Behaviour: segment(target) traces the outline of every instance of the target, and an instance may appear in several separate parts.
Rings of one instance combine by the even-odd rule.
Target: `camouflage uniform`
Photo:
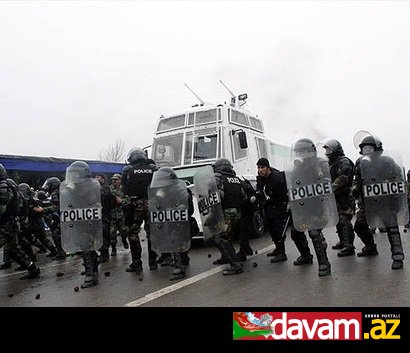
[[[120,235],[125,248],[128,249],[127,236],[128,238],[128,227],[125,226],[125,223],[123,207],[129,203],[128,197],[126,196],[122,187],[116,188],[112,185],[110,185],[110,189],[116,200],[115,207],[111,211],[111,223],[110,230],[112,250],[112,255],[116,254],[116,250],[117,239],[117,235]],[[120,198],[121,202],[118,202]]]
[[[17,242],[17,235],[20,228],[18,214],[19,210],[18,203],[18,195],[15,186],[8,180],[6,180],[7,174],[5,168],[0,163],[0,248],[6,246],[12,259],[18,263],[22,267],[30,271],[27,275],[21,278],[27,279],[39,277],[40,271],[36,266],[21,249]]]

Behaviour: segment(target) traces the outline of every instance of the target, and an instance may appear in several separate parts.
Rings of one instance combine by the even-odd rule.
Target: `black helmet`
[[[58,189],[61,183],[60,179],[59,179],[56,177],[49,177],[45,182],[42,187],[43,190],[47,192],[52,193],[53,191]]]
[[[42,190],[38,190],[36,194],[38,199],[43,201],[47,199],[46,193]]]
[[[66,181],[74,183],[82,180],[86,178],[91,178],[91,171],[89,166],[86,162],[80,161],[75,161],[67,168],[66,175]]]
[[[127,158],[128,163],[133,164],[137,164],[140,160],[145,161],[147,160],[147,156],[145,152],[140,148],[132,148],[129,152]]]
[[[178,178],[175,172],[172,168],[168,167],[162,167],[156,172],[160,173],[164,173],[164,175],[166,175],[171,179],[178,179]]]
[[[324,148],[327,148],[331,150],[331,153],[326,155],[331,156],[336,156],[338,155],[343,156],[344,154],[343,148],[338,140],[330,138],[328,138],[317,144],[320,146]]]
[[[375,151],[383,151],[382,143],[378,137],[371,135],[366,135],[361,141],[359,145],[360,151],[360,152],[358,153],[363,154],[363,147],[367,145],[368,146],[373,146]]]
[[[213,169],[215,173],[222,172],[233,173],[233,167],[231,163],[228,159],[224,158],[218,158],[212,165]]]
[[[178,181],[178,178],[175,172],[172,168],[168,167],[162,167],[154,173],[152,178],[151,187],[155,188],[167,186],[173,184]]]
[[[317,150],[315,145],[312,140],[311,140],[307,138],[304,138],[297,140],[293,147],[293,152],[294,150],[295,155],[304,158],[313,157],[317,155]]]
[[[32,197],[33,194],[32,191],[30,187],[27,183],[21,183],[18,185],[18,189],[19,191],[27,201],[28,200]]]
[[[7,172],[3,165],[0,162],[0,180],[5,180],[7,177]]]

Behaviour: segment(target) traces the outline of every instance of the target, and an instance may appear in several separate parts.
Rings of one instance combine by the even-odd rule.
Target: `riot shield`
[[[202,224],[203,229],[204,241],[208,240],[212,238],[216,235],[226,230],[226,226],[221,202],[221,198],[218,190],[213,170],[211,166],[206,166],[198,170],[198,171],[194,176],[194,188]]]
[[[360,161],[360,170],[363,182],[363,193],[366,219],[371,228],[381,228],[392,227],[407,224],[409,217],[409,213],[407,201],[406,181],[400,154],[396,152],[378,151],[362,157]]]
[[[97,180],[89,178],[83,178],[75,183],[63,181],[60,186],[60,217],[61,227],[62,247],[69,252],[96,250],[100,248],[103,242],[102,223],[101,187]]]
[[[148,193],[148,207],[150,215],[150,222],[151,240],[152,246],[155,251],[163,253],[170,252],[183,252],[189,250],[191,241],[190,232],[188,200],[188,193],[186,185],[183,180],[165,178],[163,174],[155,171]]]
[[[293,155],[293,160],[288,165],[285,171],[290,207],[294,226],[298,231],[315,230],[335,226],[338,221],[338,214],[336,202],[333,192],[329,166],[325,159],[315,156],[311,156],[308,158],[300,159]]]

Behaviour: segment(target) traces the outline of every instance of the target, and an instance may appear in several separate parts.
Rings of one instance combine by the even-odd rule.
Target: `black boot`
[[[163,260],[160,265],[161,267],[170,266],[173,264],[173,260],[172,255],[171,253],[164,253],[160,255],[163,256]]]
[[[98,260],[96,254],[94,256],[95,251],[84,251],[82,256],[83,256],[84,263],[85,269],[85,275],[84,282],[81,286],[83,289],[95,286],[98,284],[98,267],[95,266],[97,265],[98,266]]]
[[[233,275],[238,274],[243,272],[243,267],[242,263],[239,262],[236,256],[235,250],[231,243],[223,243],[219,245],[219,249],[224,257],[229,260],[228,261],[230,265],[231,266],[227,268],[223,271],[223,275]]]
[[[182,265],[187,266],[190,264],[190,258],[188,254],[188,251],[186,251],[181,253],[181,257]]]
[[[375,243],[370,244],[366,245],[362,248],[362,251],[358,253],[357,254],[358,257],[365,257],[374,256],[378,255],[377,247]]]
[[[98,262],[101,263],[105,263],[109,261],[109,252],[108,248],[107,248],[103,245],[100,249],[100,256],[98,258]]]
[[[170,280],[176,280],[181,279],[186,277],[186,274],[185,269],[179,268],[175,268],[173,271],[172,275],[170,276]]]
[[[131,251],[132,263],[126,268],[126,272],[134,272],[141,273],[142,271],[142,262],[141,260],[142,250],[140,242],[137,240],[130,240],[130,247]]]
[[[394,270],[403,268],[403,264],[404,254],[401,239],[401,237],[397,226],[393,228],[388,228],[387,230],[388,234],[388,238],[391,246],[391,251],[392,255],[391,257],[393,261],[391,268]]]
[[[246,251],[243,246],[240,246],[240,248],[238,252],[236,254],[238,261],[242,262],[247,260],[247,255]]]
[[[267,252],[267,257],[273,257],[278,255],[279,253],[278,249],[276,247],[274,250],[268,253]]]
[[[317,231],[310,231],[309,234],[312,240],[313,245],[314,247],[318,262],[319,266],[318,273],[318,277],[327,276],[331,274],[331,266],[329,261],[328,260],[325,247],[324,246],[323,242],[320,235]]]
[[[343,257],[355,255],[355,248],[353,244],[354,240],[354,232],[353,227],[350,221],[351,220],[344,216],[341,216],[340,220],[338,224],[340,228],[341,235],[343,240],[344,246],[341,251],[337,254],[339,258],[340,257]]]
[[[365,257],[378,255],[377,247],[374,241],[374,237],[371,231],[371,229],[367,224],[362,222],[360,223],[356,221],[354,229],[356,233],[361,240],[365,246],[362,249],[362,251],[357,253],[358,258],[359,257]]]
[[[28,273],[28,274],[20,278],[21,279],[34,279],[38,277],[39,277],[40,273],[40,269],[33,263],[32,263],[27,267]]]
[[[292,236],[293,242],[294,240],[295,245],[300,253],[301,255],[292,263],[296,266],[308,264],[312,264],[313,262],[313,255],[311,254],[307,239],[305,234],[303,233],[294,233]]]
[[[350,245],[352,246],[346,246],[338,253],[337,254],[338,257],[343,257],[355,255],[355,250],[354,246]]]
[[[117,251],[116,246],[114,243],[112,246],[111,256],[116,256],[117,255]]]
[[[56,250],[57,248],[57,253],[53,258],[53,260],[62,260],[66,258],[66,254],[62,247],[61,240],[61,236],[53,236],[53,240],[55,244]]]
[[[270,261],[271,263],[275,263],[287,261],[287,257],[285,251],[285,245],[283,241],[279,241],[281,242],[275,242],[276,248],[278,250],[277,255],[273,257]]]
[[[213,262],[214,265],[220,265],[227,264],[228,262],[228,260],[222,255],[220,258],[214,261]]]
[[[152,245],[150,240],[149,238],[149,234],[147,234],[148,246],[148,252],[149,268],[150,270],[154,270],[158,269],[157,258],[157,253],[152,249]],[[172,257],[171,258],[172,260]]]
[[[310,254],[305,256],[302,255],[297,258],[293,263],[295,266],[310,264],[313,264],[313,255]]]
[[[332,249],[336,250],[340,250],[344,248],[344,240],[343,236],[342,227],[340,221],[339,221],[336,226],[336,232],[339,240],[336,244],[332,246]]]
[[[46,257],[52,257],[52,258],[56,256],[58,253],[58,251],[56,247],[49,242],[50,243],[46,245],[46,248],[50,251],[49,254],[46,255]]]
[[[126,236],[122,236],[122,242],[125,249],[128,249],[129,247],[129,245],[127,241],[127,237]]]
[[[186,277],[185,268],[185,267],[182,262],[183,257],[183,253],[179,252],[177,253],[173,253],[174,262],[175,264],[175,268],[173,271],[172,275],[170,276],[170,280],[176,280],[181,279]]]

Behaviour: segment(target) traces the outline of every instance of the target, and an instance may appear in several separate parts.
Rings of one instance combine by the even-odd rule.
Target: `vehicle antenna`
[[[204,101],[189,87],[186,83],[183,84],[193,93],[196,98],[200,101],[201,105],[204,105]]]
[[[224,84],[222,80],[219,80],[220,82],[227,90],[231,95],[231,106],[235,106],[236,104],[236,97],[234,93]]]

